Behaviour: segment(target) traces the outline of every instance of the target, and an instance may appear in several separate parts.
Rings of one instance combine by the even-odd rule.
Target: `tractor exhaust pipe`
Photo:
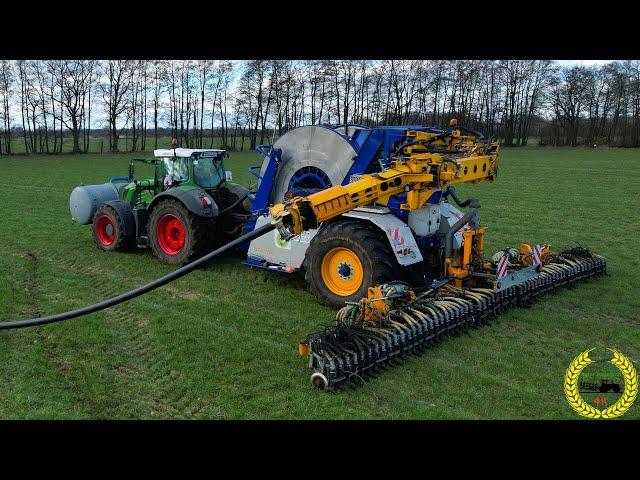
[[[20,320],[5,322],[0,322],[0,330],[25,328],[64,321],[90,314],[125,302],[149,292],[176,280],[190,273],[203,264],[245,242],[252,240],[265,234],[276,228],[275,224],[269,223],[252,231],[234,240],[198,259],[172,272],[130,291],[92,305],[70,311],[43,317],[26,320]]]

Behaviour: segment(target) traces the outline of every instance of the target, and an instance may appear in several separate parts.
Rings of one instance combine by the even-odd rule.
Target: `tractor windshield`
[[[194,179],[196,184],[203,188],[216,188],[226,179],[223,162],[221,160],[213,158],[200,158],[193,161]]]
[[[171,157],[169,158],[162,158],[161,162],[158,165],[158,172],[159,180],[167,187],[171,186],[174,182],[183,182],[188,180],[189,176],[189,158],[177,157],[175,158]]]

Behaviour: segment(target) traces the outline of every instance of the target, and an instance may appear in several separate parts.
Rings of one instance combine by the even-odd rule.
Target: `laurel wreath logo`
[[[637,397],[638,391],[638,383],[637,374],[632,362],[621,353],[613,349],[608,349],[614,354],[610,362],[619,369],[623,376],[625,383],[624,391],[621,396],[615,404],[603,410],[594,407],[586,403],[578,391],[578,380],[583,370],[595,361],[589,358],[589,353],[595,349],[590,349],[576,356],[570,364],[565,374],[564,383],[564,389],[567,400],[571,407],[579,414],[588,418],[603,418],[607,419],[617,417],[623,415],[631,406]]]

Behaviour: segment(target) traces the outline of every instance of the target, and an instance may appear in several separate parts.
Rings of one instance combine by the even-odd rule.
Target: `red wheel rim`
[[[104,246],[108,246],[112,244],[115,240],[115,229],[111,218],[107,215],[103,213],[98,219],[96,223],[96,231],[99,242]]]
[[[185,242],[185,229],[183,224],[174,214],[164,214],[159,220],[157,230],[157,239],[160,247],[166,254],[175,255],[181,251]]]

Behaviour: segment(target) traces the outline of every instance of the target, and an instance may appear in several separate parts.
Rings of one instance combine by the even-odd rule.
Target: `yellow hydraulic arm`
[[[392,196],[406,191],[406,202],[401,205],[402,209],[411,211],[422,208],[433,193],[450,185],[462,183],[476,183],[496,179],[499,160],[499,147],[497,143],[480,142],[456,129],[446,135],[415,131],[407,131],[410,141],[403,145],[389,168],[379,173],[366,174],[346,185],[334,186],[306,197],[295,197],[281,204],[273,205],[269,210],[275,224],[279,224],[280,235],[287,239],[332,218],[361,206],[372,204],[386,205]]]

